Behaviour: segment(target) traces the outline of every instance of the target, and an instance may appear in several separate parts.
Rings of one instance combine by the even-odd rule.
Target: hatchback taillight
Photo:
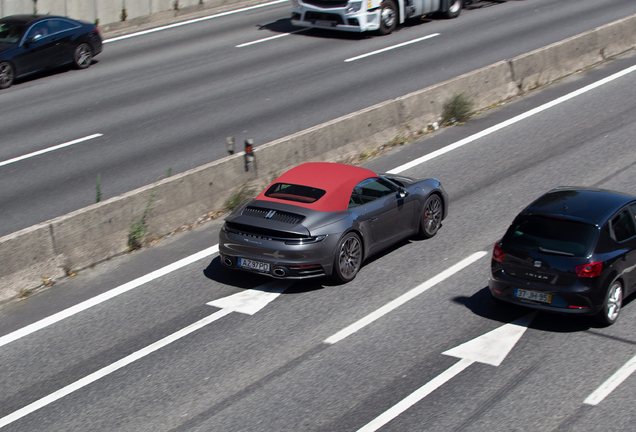
[[[577,266],[575,267],[575,271],[578,277],[596,277],[601,275],[603,264],[602,262],[596,262]]]
[[[492,258],[496,261],[499,262],[503,262],[504,259],[506,255],[497,244],[495,244],[493,250]]]

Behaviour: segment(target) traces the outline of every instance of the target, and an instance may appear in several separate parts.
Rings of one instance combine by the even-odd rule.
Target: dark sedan
[[[420,180],[398,175],[379,175],[364,168],[334,163],[308,163],[293,168],[278,178],[258,196],[241,204],[228,216],[220,233],[219,249],[222,263],[227,267],[254,272],[277,278],[300,279],[332,275],[341,282],[348,282],[355,277],[365,259],[405,238],[416,235],[425,238],[434,237],[447,213],[448,198],[439,181],[432,179]]]
[[[611,325],[617,320],[625,296],[633,292],[636,287],[636,197],[606,190],[583,188],[560,187],[547,193],[531,204],[517,216],[502,239],[494,247],[491,266],[490,290],[495,299],[551,312],[594,315],[602,325]]]
[[[76,68],[83,69],[89,67],[94,56],[100,53],[102,49],[102,41],[99,30],[95,25],[78,21],[63,17],[44,15],[15,15],[0,19],[0,89],[11,87],[16,78],[23,77],[44,70],[67,64],[73,64]]]

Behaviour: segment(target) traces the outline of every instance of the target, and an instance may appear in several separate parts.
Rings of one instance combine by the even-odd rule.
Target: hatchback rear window
[[[273,198],[306,203],[313,203],[322,197],[325,193],[325,191],[321,189],[300,185],[281,183],[275,183],[265,192],[265,196]]]
[[[548,217],[529,215],[521,215],[515,219],[503,238],[503,244],[531,252],[539,252],[549,254],[580,257],[589,256],[593,250],[598,233],[597,227],[588,224]]]

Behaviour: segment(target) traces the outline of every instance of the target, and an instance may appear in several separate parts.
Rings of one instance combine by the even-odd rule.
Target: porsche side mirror
[[[399,198],[403,198],[409,195],[409,193],[406,189],[400,188],[399,192],[398,193]]]

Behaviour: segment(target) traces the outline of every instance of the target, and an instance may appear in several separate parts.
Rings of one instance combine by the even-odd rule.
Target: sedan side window
[[[27,36],[27,38],[37,41],[49,35],[49,29],[48,24],[45,20],[45,22],[41,22],[34,25],[30,30]]]
[[[63,31],[72,29],[77,27],[77,26],[67,21],[63,20],[56,19],[52,19],[48,21],[49,25],[48,24],[49,29],[51,32],[51,34],[56,33],[62,32]]]
[[[612,229],[614,233],[614,237],[616,241],[621,242],[630,238],[636,235],[636,227],[633,218],[631,214],[627,209],[622,209],[611,221]]]

